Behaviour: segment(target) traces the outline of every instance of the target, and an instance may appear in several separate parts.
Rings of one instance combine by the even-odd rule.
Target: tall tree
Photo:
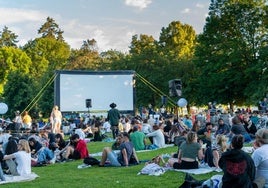
[[[77,50],[77,49],[71,51],[71,53],[68,65],[66,68],[68,69],[87,70],[87,69],[94,70],[99,70],[100,68],[100,59],[99,54],[97,50],[98,49],[96,40],[95,39],[91,39],[91,40],[88,39],[84,41],[80,49]]]
[[[0,49],[0,68],[1,66],[0,73],[0,93],[3,93],[3,88],[8,79],[7,78],[10,73],[14,71],[19,71],[23,74],[28,74],[30,70],[30,68],[32,64],[31,60],[27,55],[27,54],[20,49],[12,47],[3,47],[1,48]]]
[[[191,26],[187,24],[182,24],[181,22],[177,21],[173,21],[165,28],[164,26],[161,30],[159,41],[160,51],[165,55],[176,60],[187,60],[192,58],[194,54],[194,49],[196,42],[196,34],[192,26]]]
[[[101,57],[100,62],[101,60],[100,65],[100,70],[110,70],[113,63],[119,63],[117,62],[125,58],[126,56],[127,55],[119,51],[115,50],[109,50],[107,51],[101,52],[100,55],[100,59]]]
[[[41,34],[43,38],[51,38],[56,39],[60,41],[64,41],[63,36],[62,37],[63,32],[59,27],[59,26],[55,21],[53,18],[47,17],[46,21],[41,27],[38,31],[38,34]]]
[[[46,23],[42,25],[38,32],[38,33],[42,35],[41,37],[30,41],[22,48],[28,55],[32,60],[33,63],[31,67],[31,74],[35,77],[36,87],[36,91],[43,91],[43,96],[39,102],[38,105],[42,110],[46,112],[51,110],[51,106],[53,106],[53,97],[51,97],[53,89],[53,83],[50,83],[50,80],[54,78],[55,70],[61,69],[65,69],[65,68],[70,56],[70,47],[63,39],[62,33],[63,33],[53,19],[48,17]],[[42,90],[46,86],[46,90]],[[47,104],[51,104],[49,108]],[[48,82],[51,85],[47,86]]]
[[[0,47],[8,46],[11,47],[17,47],[18,39],[17,41],[18,36],[19,35],[17,35],[11,31],[9,30],[7,26],[5,26],[1,32],[0,30]]]
[[[4,91],[5,91],[3,95],[5,103],[7,103],[9,107],[9,110],[7,114],[10,117],[12,117],[15,111],[18,110],[23,111],[32,101],[34,95],[36,91],[35,90],[35,86],[33,80],[33,79],[30,74],[25,74],[19,70],[11,71],[7,78],[7,82],[4,87]]]
[[[198,89],[199,102],[204,104],[210,101],[217,100],[218,103],[228,104],[233,105],[233,101],[237,104],[244,104],[253,92],[245,93],[246,89],[250,83],[255,83],[258,78],[261,71],[256,69],[256,64],[259,64],[260,58],[259,56],[261,48],[266,44],[267,34],[267,28],[265,28],[264,19],[267,15],[265,9],[265,1],[261,0],[211,0],[209,15],[206,20],[206,24],[204,28],[204,32],[198,38],[198,44],[196,50],[196,64],[198,67],[198,72],[200,73],[196,78],[196,86]]]

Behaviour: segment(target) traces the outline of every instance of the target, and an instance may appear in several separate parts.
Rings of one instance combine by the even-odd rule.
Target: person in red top
[[[80,139],[78,134],[73,134],[70,139],[70,140],[73,144],[67,147],[66,152],[65,159],[83,159],[89,156],[89,154],[86,143],[84,140]]]

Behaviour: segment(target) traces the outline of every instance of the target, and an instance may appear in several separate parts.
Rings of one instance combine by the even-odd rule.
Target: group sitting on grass
[[[232,118],[231,125],[225,125],[223,119],[219,119],[217,125],[210,122],[201,123],[194,121],[192,129],[185,125],[182,120],[172,118],[160,119],[149,124],[150,120],[146,119],[146,130],[143,126],[143,119],[134,119],[129,131],[120,130],[113,144],[109,147],[103,148],[101,158],[98,163],[99,167],[110,166],[130,166],[136,164],[140,164],[136,151],[157,149],[164,147],[168,144],[176,144],[178,148],[167,162],[163,162],[163,167],[171,169],[198,169],[202,167],[212,168],[217,172],[223,172],[222,183],[222,187],[248,187],[259,187],[268,186],[268,131],[265,127],[260,129],[254,134],[249,134],[245,128],[241,118],[236,115]],[[44,166],[58,162],[65,162],[75,160],[87,159],[90,155],[87,146],[86,140],[74,132],[67,141],[61,133],[53,134],[50,129],[45,129],[38,134],[26,135],[19,137],[10,136],[8,141],[2,144],[2,165],[4,172],[15,176],[30,173],[32,166]],[[243,151],[244,141],[248,144],[253,143],[254,150],[251,156]],[[0,168],[0,179],[2,170]],[[150,164],[149,162],[143,165]]]

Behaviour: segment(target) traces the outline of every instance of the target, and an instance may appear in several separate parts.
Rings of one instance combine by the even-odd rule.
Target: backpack
[[[89,165],[99,165],[100,161],[98,159],[91,157],[86,157],[85,159],[84,157],[83,163]]]

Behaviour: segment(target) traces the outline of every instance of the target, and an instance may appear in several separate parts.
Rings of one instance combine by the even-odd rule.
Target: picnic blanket
[[[209,173],[215,171],[215,168],[207,166],[203,166],[205,167],[200,167],[197,169],[174,169],[175,171],[184,172],[186,173],[198,175],[199,174],[204,174]]]
[[[4,176],[6,180],[7,181],[0,181],[0,185],[1,184],[13,183],[18,182],[31,181],[37,178],[38,177],[40,176],[36,175],[38,174],[32,173],[26,176],[20,176],[4,175]]]

